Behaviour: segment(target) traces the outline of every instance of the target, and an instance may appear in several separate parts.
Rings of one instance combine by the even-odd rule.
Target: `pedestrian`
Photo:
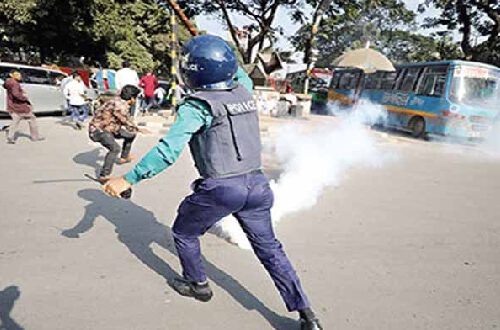
[[[86,87],[81,77],[78,72],[74,71],[72,74],[72,80],[68,82],[63,91],[63,92],[67,99],[68,105],[69,110],[71,114],[71,119],[75,125],[75,129],[80,130],[84,127],[84,122],[88,115],[88,108],[86,100]]]
[[[154,94],[155,96],[154,100],[155,104],[155,108],[159,108],[164,104],[164,100],[166,95],[166,91],[160,84],[156,89]]]
[[[139,79],[137,71],[136,71],[130,67],[130,64],[128,60],[124,60],[123,63],[123,67],[116,72],[115,77],[115,81],[116,87],[118,92],[120,92],[122,88],[128,85],[138,87],[139,81]]]
[[[7,93],[7,110],[12,118],[12,122],[9,129],[8,134],[7,142],[11,144],[15,144],[15,135],[21,120],[27,120],[30,128],[30,132],[31,140],[35,142],[45,140],[39,134],[38,126],[36,120],[31,104],[20,84],[22,80],[22,76],[20,72],[16,70],[12,70],[9,75],[9,78],[5,80],[3,87],[4,87]]]
[[[129,112],[129,107],[134,105],[140,92],[139,88],[129,85],[121,89],[120,95],[101,104],[97,109],[92,120],[89,124],[89,136],[92,141],[100,143],[109,150],[105,157],[104,164],[100,172],[99,179],[102,183],[106,182],[112,171],[114,163],[117,161],[117,157],[120,152],[120,147],[115,139],[123,139],[124,141],[121,150],[121,155],[117,163],[122,164],[133,161],[134,157],[130,152],[133,142],[138,132],[145,133],[149,133],[148,130],[139,128],[132,122]]]
[[[322,329],[303,290],[297,275],[274,233],[270,213],[273,202],[273,194],[268,181],[261,169],[261,146],[258,119],[258,110],[251,93],[254,84],[238,65],[235,53],[222,38],[206,35],[193,38],[184,45],[182,52],[181,75],[188,88],[195,92],[186,96],[183,103],[178,107],[178,118],[164,138],[130,171],[125,176],[110,179],[104,187],[105,192],[116,197],[142,180],[151,178],[174,163],[188,141],[197,170],[201,178],[194,181],[192,194],[185,198],[179,207],[172,231],[175,244],[183,271],[183,277],[173,281],[172,286],[180,294],[205,302],[210,300],[213,294],[208,283],[201,255],[199,237],[222,218],[231,214],[236,217],[246,233],[255,253],[273,280],[289,311],[299,311],[301,329]]]
[[[115,82],[118,94],[121,90],[124,86],[130,85],[138,88],[139,80],[138,72],[131,68],[128,60],[123,60],[123,67],[116,72],[115,77]],[[135,117],[138,106],[141,102],[137,102],[132,106],[130,108],[130,112],[133,117]]]
[[[148,71],[146,75],[142,77],[139,83],[139,87],[143,88],[144,98],[144,106],[143,111],[148,112],[150,108],[154,105],[155,91],[158,86],[158,80],[154,74],[150,71]]]

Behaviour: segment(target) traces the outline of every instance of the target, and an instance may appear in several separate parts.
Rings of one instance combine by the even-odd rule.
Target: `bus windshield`
[[[500,70],[496,70],[487,68],[470,66],[457,66],[454,71],[450,92],[450,97],[451,101],[465,105],[472,106],[477,106],[488,109],[498,110],[500,103]]]

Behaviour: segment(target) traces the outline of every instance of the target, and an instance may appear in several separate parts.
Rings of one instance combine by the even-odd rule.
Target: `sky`
[[[292,36],[300,27],[300,25],[294,24],[285,10],[281,9],[276,16],[277,18],[274,24],[283,26],[287,34],[283,37],[279,38],[277,45],[281,50],[293,50],[292,46],[286,37]],[[225,39],[229,38],[228,32],[223,24],[216,18],[212,16],[201,15],[196,18],[196,22],[200,30],[206,30],[208,33],[220,36]],[[417,11],[417,19],[418,23],[422,23],[425,17],[435,15],[439,12],[432,7],[423,14],[419,14]],[[423,0],[404,0],[408,8],[416,12],[417,7]],[[237,17],[236,25],[241,26],[249,22],[243,17],[232,16]],[[430,33],[431,31],[422,29],[418,32],[426,34]]]

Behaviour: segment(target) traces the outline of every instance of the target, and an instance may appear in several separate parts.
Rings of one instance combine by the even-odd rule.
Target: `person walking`
[[[156,108],[160,108],[163,106],[165,99],[167,91],[160,85],[156,88],[154,95],[155,95],[154,101],[154,105]]]
[[[135,86],[133,87],[138,87],[139,81],[139,77],[137,71],[131,68],[128,60],[123,60],[123,67],[116,72],[115,77],[115,83],[118,93],[120,92],[122,88],[128,85]],[[130,108],[131,117],[135,117],[138,106],[141,102],[137,102],[132,106]]]
[[[115,139],[123,139],[124,141],[121,150],[121,156],[118,160],[118,164],[124,164],[133,160],[134,156],[130,154],[132,144],[138,132],[145,133],[149,133],[148,130],[139,128],[132,122],[129,112],[129,108],[135,104],[140,91],[136,86],[128,85],[121,89],[120,96],[103,103],[97,109],[92,120],[89,124],[89,136],[92,141],[100,143],[109,150],[105,157],[104,164],[100,172],[99,181],[103,183],[109,178],[120,151],[120,147]]]
[[[154,105],[155,91],[159,84],[158,85],[158,80],[154,74],[150,71],[142,78],[139,82],[139,87],[143,88],[144,100],[144,104],[143,111],[148,112],[150,108]]]
[[[128,85],[138,87],[139,81],[139,79],[137,71],[136,71],[130,67],[130,64],[128,60],[124,60],[123,63],[123,67],[116,72],[115,77],[115,84],[118,91],[119,92],[124,87]]]
[[[238,65],[236,56],[229,44],[219,37],[205,35],[192,38],[182,49],[181,75],[185,83],[194,93],[186,96],[183,103],[178,108],[178,118],[164,138],[125,176],[112,178],[104,185],[104,192],[116,197],[142,180],[151,178],[174,163],[188,141],[193,159],[200,176],[193,184],[193,193],[184,199],[179,208],[172,230],[175,244],[183,271],[183,277],[174,280],[171,285],[180,294],[205,302],[209,301],[213,294],[210,288],[201,256],[199,237],[222,218],[231,214],[236,217],[246,234],[257,256],[273,280],[289,311],[298,311],[300,318],[301,329],[313,330],[322,329],[295,271],[273,231],[270,211],[273,204],[273,194],[268,181],[261,169],[261,146],[257,107],[252,97],[253,84],[248,76]]]
[[[75,124],[75,129],[79,130],[83,128],[85,119],[88,117],[88,109],[85,92],[86,92],[86,87],[81,77],[78,72],[74,71],[72,74],[73,79],[66,85],[63,92],[67,99],[69,111],[71,112],[71,119]]]
[[[31,104],[20,84],[22,80],[22,76],[20,72],[16,70],[13,70],[5,81],[3,86],[6,90],[7,94],[7,110],[12,118],[12,122],[9,128],[7,141],[10,145],[15,143],[15,135],[18,129],[19,123],[23,120],[27,120],[29,125],[31,140],[35,142],[45,140],[39,134],[38,126],[36,120]]]

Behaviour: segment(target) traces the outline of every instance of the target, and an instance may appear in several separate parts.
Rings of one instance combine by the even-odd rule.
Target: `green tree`
[[[423,36],[413,32],[417,29],[416,14],[405,6],[404,2],[397,0],[380,0],[376,1],[366,0],[351,1],[347,3],[337,0],[331,3],[319,28],[316,37],[316,48],[318,52],[318,59],[315,66],[329,66],[331,62],[347,50],[364,47],[369,40],[371,47],[386,55],[395,62],[401,62],[422,61],[442,58],[446,55],[457,55],[456,47],[448,38],[435,36]],[[310,25],[304,25],[291,40],[298,50],[303,50],[307,47],[305,43],[310,34]],[[311,4],[315,5],[319,0],[310,0]]]
[[[152,1],[123,1],[95,0],[93,11],[94,23],[93,27],[94,41],[105,45],[104,53],[109,66],[113,68],[121,67],[123,60],[128,60],[135,69],[142,71],[157,69],[163,65],[164,59],[168,58],[169,44],[169,12]]]
[[[292,18],[296,20],[303,15],[302,1],[298,0],[236,0],[232,1],[218,0],[183,0],[182,4],[188,7],[192,14],[197,14],[201,13],[213,15],[222,20],[226,25],[230,33],[233,43],[241,55],[244,63],[247,64],[253,61],[252,55],[257,51],[263,50],[266,40],[273,40],[277,34],[284,34],[283,28],[275,25],[275,19],[279,9],[287,9]],[[250,24],[241,25],[237,24],[232,14],[244,17],[250,21]],[[239,36],[239,32],[243,30],[248,34],[245,43]]]
[[[428,28],[444,28],[443,33],[459,30],[461,37],[460,46],[467,60],[481,61],[494,64],[500,67],[500,2],[496,0],[426,0],[424,4],[420,6],[419,10],[423,12],[427,7],[432,6],[440,10],[439,17],[427,18],[424,26]],[[477,43],[473,40],[481,37],[487,40]]]
[[[10,55],[14,52],[19,51],[22,46],[26,44],[25,35],[19,32],[24,25],[30,23],[33,19],[31,13],[32,8],[36,7],[36,0],[30,0],[22,1],[14,0],[2,0],[0,3],[0,57],[6,57]]]
[[[104,66],[119,68],[126,58],[139,71],[157,69],[165,72],[170,65],[170,14],[167,8],[159,5],[153,0],[1,0],[0,5],[0,49],[5,53],[15,53],[20,51],[39,54],[40,61],[45,63],[52,62],[63,65],[81,66],[79,60],[82,56],[89,62],[99,62]],[[180,41],[188,40],[190,34],[180,25],[179,30]]]

